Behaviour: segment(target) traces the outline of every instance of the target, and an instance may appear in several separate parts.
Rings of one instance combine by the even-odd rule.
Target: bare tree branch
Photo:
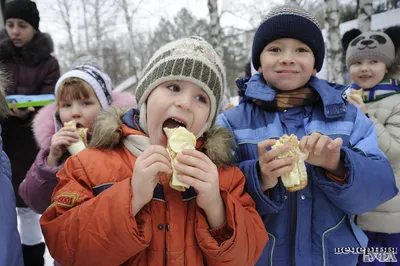
[[[66,27],[67,30],[69,43],[72,51],[74,57],[76,55],[76,51],[72,33],[72,29],[70,12],[71,6],[71,1],[67,0],[57,0],[58,5],[60,14],[65,27]]]

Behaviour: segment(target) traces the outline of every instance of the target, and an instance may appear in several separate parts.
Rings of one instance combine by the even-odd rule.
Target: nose
[[[281,60],[280,58],[280,63],[283,64],[287,65],[294,64],[293,56],[291,52],[289,51],[285,51],[287,52],[282,53]]]
[[[192,100],[192,96],[191,94],[187,89],[186,92],[182,92],[177,98],[175,102],[175,105],[181,108],[186,110],[190,110],[191,108]]]
[[[369,69],[368,66],[368,64],[364,63],[362,63],[361,66],[361,71],[365,72],[366,71]]]
[[[81,116],[81,110],[79,106],[77,105],[73,105],[71,108],[71,112],[72,118],[80,118]]]
[[[12,36],[18,36],[20,33],[20,31],[18,27],[16,26],[12,28],[11,32]]]
[[[364,45],[369,45],[373,43],[373,41],[371,40],[366,40],[359,42]]]

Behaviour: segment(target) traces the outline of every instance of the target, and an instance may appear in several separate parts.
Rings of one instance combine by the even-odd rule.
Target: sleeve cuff
[[[38,168],[42,171],[50,172],[54,174],[55,174],[63,167],[64,163],[59,163],[61,164],[55,167],[51,167],[47,165],[47,161],[46,160],[49,155],[50,149],[44,149],[39,152],[38,159]]]
[[[348,173],[346,172],[343,178],[338,177],[327,171],[325,171],[325,173],[328,179],[332,181],[342,185],[346,184],[347,176],[348,178]]]
[[[219,246],[225,241],[231,238],[233,234],[233,229],[229,227],[227,222],[225,220],[225,223],[218,228],[214,229],[209,229],[209,231],[211,235],[217,242]]]

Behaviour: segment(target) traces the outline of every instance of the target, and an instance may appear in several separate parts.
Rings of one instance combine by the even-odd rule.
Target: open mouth
[[[181,127],[181,126],[186,128],[186,123],[183,121],[177,118],[172,117],[167,119],[166,119],[162,126],[162,133],[164,136],[166,140],[167,138],[167,137],[163,129],[166,128],[176,128]]]
[[[84,126],[80,123],[76,123],[76,127],[79,128],[84,128]]]
[[[164,123],[163,124],[163,128],[167,127],[168,128],[176,128],[181,126],[186,128],[186,123],[183,121],[179,119],[175,118],[171,117],[173,118],[170,118],[166,119]]]

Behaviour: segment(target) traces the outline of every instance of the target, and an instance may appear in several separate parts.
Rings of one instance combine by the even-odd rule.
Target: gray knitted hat
[[[214,124],[216,118],[217,112],[226,84],[226,76],[222,62],[214,50],[212,46],[201,37],[194,36],[171,42],[163,46],[153,55],[145,69],[144,74],[138,84],[136,91],[136,97],[141,114],[140,121],[141,128],[147,133],[147,120],[146,116],[147,109],[146,102],[148,97],[152,91],[163,82],[177,80],[189,81],[201,87],[209,96],[211,103],[211,110],[210,115],[204,128],[197,136],[198,138]]]
[[[388,35],[382,32],[374,32],[370,31],[372,32],[367,32],[360,35],[351,41],[348,47],[346,54],[346,65],[349,69],[351,65],[364,59],[370,59],[379,60],[383,62],[389,69],[393,63],[395,56],[395,49],[394,45],[392,41]]]

